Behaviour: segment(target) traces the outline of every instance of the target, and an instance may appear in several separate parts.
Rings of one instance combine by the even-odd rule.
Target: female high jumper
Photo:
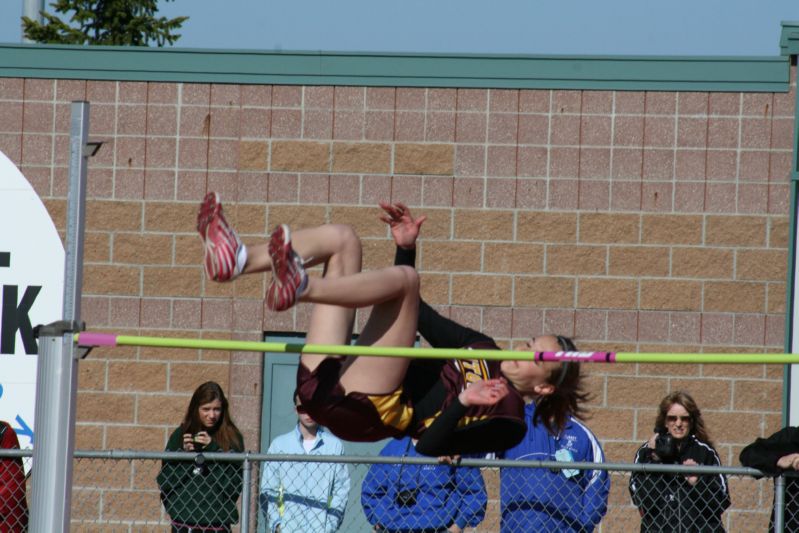
[[[302,353],[297,378],[299,398],[313,418],[344,440],[371,441],[408,435],[418,439],[417,451],[434,456],[501,451],[515,445],[525,434],[524,398],[545,385],[561,364],[508,361],[501,371],[470,382],[463,372],[442,371],[454,362],[429,366],[433,370],[408,373],[410,358],[362,356],[345,357]],[[205,197],[198,214],[197,229],[205,244],[205,268],[209,279],[224,282],[243,274],[273,271],[266,295],[267,308],[276,311],[288,310],[299,301],[314,303],[306,339],[307,344],[346,345],[351,341],[355,308],[374,307],[356,342],[360,346],[413,347],[419,314],[419,279],[414,267],[401,265],[361,272],[362,251],[360,240],[349,225],[329,224],[293,232],[285,225],[277,226],[267,243],[245,247],[225,219],[218,195],[212,192]],[[305,268],[323,264],[322,277],[308,277]],[[443,380],[446,394],[430,396],[427,392]]]

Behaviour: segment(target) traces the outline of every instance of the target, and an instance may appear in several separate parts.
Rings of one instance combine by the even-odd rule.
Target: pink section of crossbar
[[[116,341],[117,335],[112,334],[85,332],[81,332],[78,337],[78,344],[81,346],[116,346]]]
[[[536,359],[543,361],[570,361],[579,362],[583,361],[596,362],[607,362],[609,363],[616,362],[616,352],[539,352]]]

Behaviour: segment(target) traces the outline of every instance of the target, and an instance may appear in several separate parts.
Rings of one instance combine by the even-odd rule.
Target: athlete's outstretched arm
[[[492,405],[501,401],[509,392],[507,383],[502,379],[478,380],[471,384],[459,394],[458,399],[441,412],[421,436],[416,446],[417,452],[434,457],[449,455],[477,454],[504,450],[516,444],[526,433],[526,425],[514,420],[503,418],[491,418],[470,423],[464,426],[458,427],[458,423],[465,415],[470,406]]]
[[[418,331],[434,347],[443,347],[458,348],[479,343],[495,345],[493,339],[480,332],[464,326],[440,314],[420,297]],[[426,220],[425,216],[414,218],[408,207],[401,203],[391,204],[379,203],[384,212],[380,219],[390,226],[392,236],[397,246],[394,264],[415,267],[416,249],[416,244],[422,223]]]

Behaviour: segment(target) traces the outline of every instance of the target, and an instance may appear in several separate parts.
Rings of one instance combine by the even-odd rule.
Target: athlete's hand
[[[786,470],[788,469],[799,470],[799,453],[794,453],[779,458],[777,462],[778,467]]]
[[[399,202],[392,204],[381,202],[379,204],[385,214],[381,215],[380,219],[390,226],[391,232],[397,246],[406,249],[413,249],[419,234],[421,226],[427,217],[424,215],[414,219],[407,206]]]
[[[494,405],[506,396],[509,392],[508,386],[506,380],[499,378],[500,379],[479,380],[468,385],[459,395],[459,401],[466,407],[478,405]]]

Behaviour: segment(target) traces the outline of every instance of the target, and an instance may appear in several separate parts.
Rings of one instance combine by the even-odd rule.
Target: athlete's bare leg
[[[349,225],[325,225],[319,227],[280,234],[289,236],[291,247],[301,258],[325,264],[323,277],[309,277],[307,286],[298,300],[314,303],[306,340],[308,344],[346,345],[351,341],[355,309],[373,306],[370,317],[359,339],[359,344],[409,347],[414,343],[418,314],[418,277],[414,269],[406,267],[392,267],[376,271],[360,272],[362,255],[360,240]],[[340,378],[346,392],[385,393],[394,391],[404,378],[410,360],[399,358],[350,357],[344,364]],[[244,273],[271,269],[272,262],[266,245],[255,249],[255,254],[249,254]],[[328,356],[319,354],[302,354],[301,363],[312,372]]]
[[[292,241],[295,245],[295,250],[302,258],[324,259],[323,279],[334,279],[355,274],[361,271],[362,251],[360,240],[350,226],[336,225],[297,231],[292,234]],[[312,308],[306,340],[309,344],[347,345],[351,342],[356,308],[317,303]],[[328,356],[317,354],[301,354],[301,361],[311,372]],[[265,246],[258,252],[266,254],[271,269],[271,262]],[[309,280],[309,289],[317,282],[315,277]],[[259,265],[265,264],[259,254]]]
[[[411,346],[415,335],[418,312],[418,278],[413,268],[397,267],[360,274],[362,254],[360,241],[349,226],[327,225],[291,233],[286,225],[278,227],[268,243],[245,248],[224,217],[218,195],[212,192],[205,196],[198,213],[197,228],[205,246],[205,267],[209,278],[218,281],[230,281],[240,274],[260,272],[273,269],[273,260],[277,260],[281,266],[280,278],[273,279],[267,294],[267,304],[271,309],[284,310],[293,305],[297,296],[306,301],[315,302],[307,339],[309,343],[342,345],[350,343],[356,307],[373,306],[372,313],[361,335],[360,343],[388,346]],[[403,380],[410,361],[396,358],[353,358],[346,360],[340,376],[342,385],[347,392],[385,393],[394,391]],[[316,354],[304,354],[301,361],[312,372],[327,356]],[[303,263],[309,266],[324,263],[324,277],[308,279],[304,273]]]
[[[410,347],[414,343],[418,320],[419,298],[419,285],[417,272],[410,267],[396,266],[374,271],[364,272],[342,277],[310,278],[306,290],[299,300],[315,303],[311,326],[308,333],[308,343],[319,344],[347,344],[350,338],[340,343],[342,329],[336,317],[348,308],[356,308],[374,305],[370,316],[358,340],[359,345]],[[346,393],[355,391],[370,394],[382,394],[392,392],[398,388],[404,379],[410,359],[405,358],[360,356],[348,358],[340,377],[340,382]],[[302,363],[312,371],[324,359],[324,355],[302,354]]]
[[[319,264],[328,263],[334,255],[338,256],[333,262],[338,264],[334,267],[335,275],[346,275],[359,272],[361,268],[361,256],[359,239],[350,226],[335,224],[328,224],[312,228],[293,230],[291,234],[293,248],[305,262],[306,267],[312,267]],[[270,271],[272,266],[268,250],[268,243],[260,243],[256,245],[247,245],[247,260],[241,274]]]

